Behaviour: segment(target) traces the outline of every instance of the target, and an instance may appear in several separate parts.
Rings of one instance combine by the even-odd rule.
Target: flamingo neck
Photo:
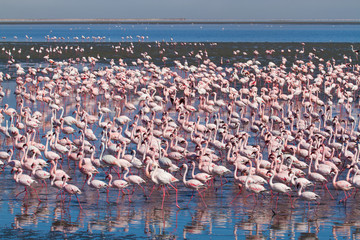
[[[127,182],[128,177],[127,177],[129,173],[129,168],[126,168],[126,171],[124,175],[124,178]]]
[[[147,177],[152,179],[152,173],[151,175],[149,169],[151,162],[152,161],[148,161],[147,166],[146,164],[145,174]]]
[[[195,166],[196,168],[194,161],[192,164],[193,168],[192,169],[192,177],[195,178]]]
[[[304,185],[300,184],[300,187],[297,194],[299,195],[297,196],[301,196],[302,192],[303,186]]]
[[[183,177],[183,183],[186,184],[187,183],[186,178],[186,176],[188,171],[188,167],[185,163],[183,166],[185,167],[185,171]]]
[[[112,184],[113,178],[111,174],[109,174],[109,181],[108,186],[110,187],[114,186]]]
[[[237,163],[236,165],[235,163],[234,177],[235,180],[238,180],[239,178],[237,175],[238,167]]]
[[[335,175],[332,180],[333,185],[336,189],[337,183],[336,184],[337,181],[336,180],[338,175],[338,171],[336,171]]]
[[[270,178],[269,182],[271,189],[273,186],[273,179],[275,175],[275,174],[274,172]]]
[[[89,186],[91,183],[91,181],[93,176],[91,172],[88,174],[88,178],[87,183]]]

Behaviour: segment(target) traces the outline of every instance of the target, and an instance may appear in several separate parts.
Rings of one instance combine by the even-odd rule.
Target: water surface
[[[308,239],[355,239],[359,238],[360,210],[357,203],[360,196],[352,197],[344,205],[337,202],[343,197],[342,193],[337,193],[329,186],[336,199],[332,200],[327,193],[320,188],[315,189],[322,199],[319,206],[315,203],[308,205],[305,201],[297,200],[291,209],[287,196],[281,196],[275,211],[275,200],[269,191],[255,200],[244,191],[231,203],[239,191],[238,186],[234,185],[232,176],[226,176],[228,182],[222,186],[219,178],[203,194],[207,207],[205,207],[197,194],[188,205],[192,192],[179,183],[175,185],[179,188],[179,203],[181,209],[176,208],[174,191],[170,189],[166,196],[164,209],[161,209],[162,191],[156,188],[151,196],[145,197],[140,189],[136,188],[130,204],[127,195],[118,194],[114,189],[110,193],[110,204],[106,203],[106,193],[101,190],[99,199],[96,192],[85,185],[83,194],[79,196],[83,211],[81,211],[75,197],[63,204],[56,197],[58,191],[49,186],[41,188],[41,183],[37,184],[42,202],[33,197],[23,199],[23,195],[15,197],[23,188],[14,184],[9,167],[1,174],[0,195],[0,238],[24,238],[110,238],[143,239],[202,239],[206,238],[217,239]],[[174,70],[173,60],[180,60],[184,62],[182,55],[188,56],[189,64],[198,64],[193,55],[185,55],[192,51],[206,50],[213,61],[220,65],[222,56],[223,65],[228,67],[235,62],[245,62],[255,57],[253,51],[258,50],[260,54],[256,58],[264,67],[271,61],[280,64],[282,55],[289,59],[287,67],[297,60],[309,61],[309,52],[314,52],[326,61],[344,62],[344,55],[351,57],[356,64],[356,58],[348,43],[288,43],[232,43],[177,45],[158,45],[154,43],[134,43],[136,52],[132,55],[123,50],[114,53],[114,46],[130,47],[131,43],[75,43],[71,44],[49,43],[5,43],[1,45],[7,50],[11,49],[14,57],[24,68],[31,67],[42,69],[51,65],[43,58],[46,54],[58,61],[100,55],[100,60],[92,69],[103,69],[109,66],[110,59],[123,59],[132,69],[137,67],[130,64],[146,50],[158,65],[163,64]],[[14,64],[8,64],[8,55],[2,50],[0,71],[12,75],[12,80],[1,83],[6,94],[1,104],[7,103],[12,107],[19,109],[18,102],[13,93],[15,89],[16,69]],[[80,187],[85,180],[72,163],[68,171],[74,176],[74,182]],[[65,113],[71,115],[75,108],[74,95],[64,99]],[[30,49],[35,46],[36,50],[41,46],[50,49],[63,48],[63,55],[56,52],[35,53]],[[89,111],[95,111],[97,100],[84,95],[85,107]],[[42,104],[26,101],[25,105],[33,110],[48,111]],[[39,131],[40,136],[49,130],[50,114],[44,117],[44,125]],[[74,61],[73,65],[80,70],[85,66],[92,67],[87,63]],[[344,110],[341,106],[333,106],[335,115],[343,114]],[[159,53],[159,49],[165,49],[165,56],[169,57],[168,63],[161,60],[164,53]],[[12,143],[3,141],[1,150],[7,150]],[[274,55],[265,54],[265,49],[275,49]],[[96,179],[104,180],[105,174],[102,170]],[[145,191],[149,193],[152,187],[150,183]],[[74,50],[79,46],[84,52]],[[97,128],[96,133],[100,136],[101,130]],[[304,46],[305,54],[299,53]],[[240,50],[239,54],[233,54],[235,50]],[[322,62],[318,59],[312,60],[317,63]],[[177,174],[178,179],[182,178],[182,174]],[[97,157],[101,151],[97,148]],[[175,56],[175,51],[181,54]],[[297,192],[292,192],[294,198]],[[99,148],[100,142],[95,143]],[[67,163],[63,168],[68,169]]]
[[[272,24],[267,24],[165,24],[4,24],[0,25],[0,41],[25,41],[44,42],[48,41],[67,42],[129,42],[144,41],[148,42],[161,41],[190,42],[359,42],[360,36],[360,29],[358,24]]]

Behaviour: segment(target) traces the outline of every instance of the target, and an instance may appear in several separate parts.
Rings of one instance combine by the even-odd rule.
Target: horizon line
[[[56,18],[53,19],[49,18],[36,18],[12,19],[0,18],[0,24],[57,24],[70,23],[77,24],[75,23],[84,24],[109,24],[122,23],[126,24],[131,23],[138,24],[145,23],[162,24],[160,23],[179,24],[179,23],[194,24],[239,24],[360,24],[360,19],[264,19],[260,20],[252,19],[247,20],[235,19],[204,19],[182,18],[82,18],[66,18],[62,19]]]

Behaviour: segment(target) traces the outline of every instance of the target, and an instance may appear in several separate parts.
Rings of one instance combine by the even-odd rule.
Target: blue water
[[[118,42],[127,41],[166,41],[189,42],[359,42],[360,36],[360,25],[356,24],[337,24],[333,25],[329,24],[172,24],[70,24],[18,24],[14,25],[0,25],[0,41],[34,41],[38,42],[49,41],[65,41],[69,42],[84,41]]]
[[[163,211],[161,207],[162,193],[156,189],[149,199],[144,198],[141,192],[135,192],[132,198],[133,202],[129,203],[126,195],[118,198],[115,190],[110,191],[110,205],[105,202],[106,193],[102,190],[99,200],[96,192],[85,186],[84,193],[79,197],[84,211],[79,210],[78,201],[73,197],[70,203],[63,204],[56,198],[57,190],[50,187],[39,190],[40,199],[44,200],[40,204],[35,197],[23,200],[23,195],[15,197],[24,188],[14,184],[9,167],[0,176],[0,238],[75,239],[85,238],[104,239],[116,238],[135,239],[272,239],[359,239],[360,211],[357,201],[359,197],[349,199],[346,204],[339,204],[337,200],[343,197],[342,193],[337,194],[332,188],[336,200],[331,200],[324,190],[316,189],[322,199],[320,205],[311,204],[309,208],[306,202],[297,199],[292,210],[286,197],[280,197],[277,213],[273,212],[275,201],[267,192],[255,202],[252,197],[246,198],[247,192],[241,193],[232,205],[230,203],[240,190],[234,185],[232,176],[227,176],[229,182],[222,186],[219,181],[203,193],[208,207],[204,207],[198,195],[186,206],[192,193],[179,183],[179,205],[183,208],[179,210],[174,206],[175,200],[173,189],[168,192]],[[137,41],[143,35],[145,41],[175,41],[198,42],[331,42],[359,42],[360,36],[359,25],[268,25],[264,24],[216,25],[160,25],[125,25],[95,25],[86,24],[68,25],[0,25],[0,41],[23,42],[66,42],[108,42]],[[6,94],[0,104],[8,103],[11,107],[19,109],[14,95],[15,81],[4,81],[2,85]],[[26,69],[28,66],[38,68],[50,67],[48,62],[33,63],[16,61]],[[76,109],[72,97],[65,99],[66,113],[70,115]],[[325,61],[330,60],[336,51],[342,57],[343,49],[332,49],[329,43],[324,51],[329,52]],[[0,65],[0,70],[15,77],[14,65]],[[84,180],[77,170],[68,170],[75,176],[74,183],[81,185]],[[86,106],[90,112],[95,108],[97,100],[88,98]],[[42,111],[44,105],[25,102],[31,109]],[[290,54],[295,55],[300,43],[285,45],[293,50]],[[49,125],[44,126],[38,134],[42,135],[49,129]],[[11,143],[3,143],[1,150],[6,150]],[[104,170],[96,178],[104,181]],[[73,65],[81,70],[85,64],[82,63]],[[21,57],[19,53],[11,49],[17,59]],[[239,56],[239,62],[247,61],[244,56]],[[22,47],[21,43],[13,46],[17,50]],[[343,44],[351,55],[349,44]],[[93,69],[99,69],[105,66],[97,64]],[[281,48],[272,46],[278,54]],[[58,38],[46,40],[46,36]],[[86,48],[83,56],[89,56]],[[256,49],[245,49],[250,53]],[[91,38],[101,36],[101,40]],[[259,60],[264,55],[261,50]],[[150,185],[145,191],[152,190]],[[1,56],[7,56],[3,50]],[[181,180],[181,174],[176,175]],[[308,56],[304,54],[305,61]]]
[[[38,202],[34,195],[29,199],[23,199],[23,195],[15,197],[24,188],[14,183],[8,167],[0,176],[0,216],[0,238],[9,239],[29,238],[46,239],[62,238],[77,239],[89,238],[100,239],[112,239],[116,238],[133,239],[253,239],[349,239],[358,237],[360,212],[357,202],[359,197],[349,199],[345,205],[337,202],[343,195],[332,190],[336,199],[332,200],[324,190],[316,189],[322,198],[319,206],[313,203],[308,207],[307,203],[299,199],[294,204],[294,208],[290,208],[287,196],[280,197],[276,214],[273,213],[276,197],[272,198],[269,192],[255,201],[244,190],[231,205],[231,202],[240,190],[234,185],[231,174],[226,177],[230,181],[221,187],[219,179],[203,193],[207,206],[203,206],[201,199],[197,196],[186,206],[191,196],[192,192],[184,187],[181,183],[176,184],[179,190],[179,204],[183,209],[176,209],[174,191],[170,189],[165,201],[163,211],[161,208],[162,192],[155,189],[153,194],[147,200],[142,194],[141,190],[137,189],[132,198],[133,203],[129,203],[127,195],[118,197],[117,190],[110,190],[110,204],[105,203],[106,193],[101,191],[99,200],[95,191],[86,186],[79,197],[84,210],[80,211],[78,203],[74,197],[63,204],[56,198],[57,190],[49,186],[40,189],[40,183],[37,187],[42,203]],[[9,103],[10,107],[19,108],[13,94],[15,87],[15,81],[4,81],[3,85],[6,95],[2,103]],[[73,182],[80,187],[85,179],[74,167],[72,162],[70,173],[74,177]],[[66,98],[64,104],[67,110],[65,114],[71,114],[76,107],[72,98]],[[93,110],[97,99],[86,98],[88,112]],[[35,111],[44,109],[42,104],[33,104],[27,101],[26,105],[30,107]],[[46,123],[39,131],[41,137],[50,127]],[[11,73],[15,70],[10,67],[2,66],[1,71]],[[104,181],[104,169],[96,178]],[[12,143],[8,142],[1,149],[5,149]],[[73,65],[81,70],[83,64]],[[151,184],[145,188],[148,193],[151,189]],[[20,63],[24,67],[31,66],[26,63]],[[41,67],[49,66],[44,62]],[[175,175],[181,180],[181,174]],[[333,114],[338,114],[336,107]],[[30,64],[33,68],[39,65]],[[45,106],[45,112],[49,112]],[[101,130],[97,129],[99,135]]]

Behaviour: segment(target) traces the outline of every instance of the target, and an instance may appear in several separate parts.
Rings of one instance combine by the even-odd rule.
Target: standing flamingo
[[[276,208],[277,210],[277,206],[279,195],[280,193],[284,193],[288,195],[291,203],[291,207],[293,207],[292,201],[291,199],[291,195],[289,193],[291,190],[291,188],[286,185],[282,183],[273,183],[273,179],[275,175],[274,172],[276,171],[272,170],[272,176],[270,178],[269,183],[271,190],[278,193],[277,199],[276,202]]]
[[[142,189],[144,193],[144,197],[145,195],[146,197],[145,190],[141,185],[141,184],[145,183],[145,180],[140,177],[141,176],[136,175],[132,175],[128,176],[129,170],[129,168],[127,167],[125,167],[125,171],[126,171],[124,175],[124,180],[128,182],[130,183],[128,184],[135,184],[142,188]],[[133,190],[134,192],[134,189]]]
[[[313,192],[309,191],[302,192],[302,191],[304,187],[304,185],[299,183],[297,187],[299,188],[298,192],[298,196],[303,199],[309,202],[307,203],[310,204],[310,201],[315,201],[319,204],[318,200],[320,199],[320,196]]]
[[[255,183],[249,183],[250,177],[252,176],[252,172],[250,168],[249,171],[249,172],[247,177],[245,181],[245,187],[247,191],[251,192],[250,196],[251,195],[253,195],[255,200],[255,198],[254,194],[258,194],[263,192],[267,190],[266,189],[263,185]]]
[[[344,201],[345,202],[351,195],[350,193],[348,196],[346,192],[354,188],[352,185],[352,184],[345,180],[341,180],[337,181],[337,179],[339,171],[337,170],[335,170],[335,175],[332,180],[333,185],[336,190],[343,190],[345,195],[345,197],[338,202],[340,202]]]
[[[62,187],[64,190],[64,191],[68,193],[70,197],[69,202],[71,201],[71,195],[75,195],[77,199],[81,210],[83,209],[80,203],[80,201],[78,197],[79,196],[77,195],[82,193],[80,189],[76,186],[72,184],[68,184],[67,181],[68,179],[64,177],[63,179],[63,183]]]
[[[115,188],[119,190],[119,194],[117,195],[120,195],[120,190],[122,190],[130,185],[129,182],[126,181],[121,179],[115,180],[113,182],[113,178],[111,174],[109,174],[105,177],[109,179],[108,187]],[[108,197],[109,199],[108,192],[109,194],[109,189],[107,189],[107,203],[109,203]],[[129,203],[130,201],[130,194],[128,194],[129,198]]]
[[[183,168],[185,168],[185,171],[183,177],[183,182],[186,187],[192,189],[192,190],[196,190],[199,194],[202,200],[205,207],[207,206],[200,192],[199,193],[199,189],[202,189],[206,188],[206,185],[199,181],[200,180],[194,179],[186,180],[186,176],[188,171],[188,167],[187,164],[182,164]],[[194,193],[194,192],[193,193],[188,203],[188,205],[193,197]]]
[[[98,199],[100,198],[100,194],[99,189],[105,188],[109,185],[108,184],[100,180],[92,180],[93,176],[92,172],[88,172],[88,179],[87,184],[92,188],[96,189],[98,193]]]
[[[16,195],[17,196],[22,193],[25,192],[26,195],[24,196],[27,196],[27,187],[29,187],[35,192],[37,197],[39,201],[40,202],[41,202],[40,198],[38,196],[36,189],[31,186],[34,182],[35,183],[37,182],[28,175],[24,174],[23,173],[23,169],[19,167],[14,175],[14,180],[18,183],[25,187],[24,191],[21,192]]]
[[[172,183],[179,181],[171,174],[163,170],[158,168],[159,167],[158,164],[154,164],[152,165],[156,167],[155,168],[150,174],[149,172],[150,160],[147,164],[146,169],[147,176],[150,176],[151,180],[156,184],[161,186],[163,190],[163,194],[162,205],[161,209],[163,209],[164,202],[165,198],[165,185],[169,185],[175,190],[176,194],[176,205],[179,209],[180,207],[178,204],[178,192],[177,188],[172,185]]]

